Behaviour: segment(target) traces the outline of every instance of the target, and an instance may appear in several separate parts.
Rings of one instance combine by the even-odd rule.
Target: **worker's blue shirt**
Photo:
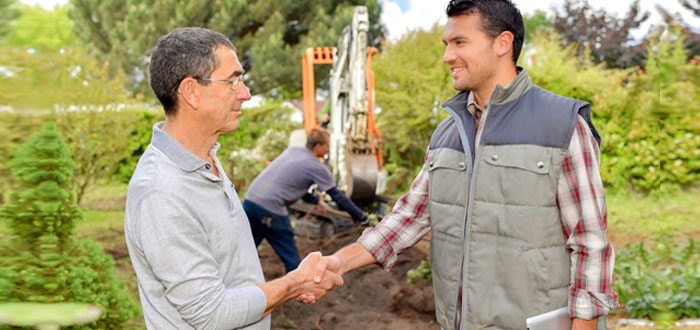
[[[257,177],[252,182],[246,194],[245,199],[255,203],[272,213],[284,216],[288,215],[287,206],[301,198],[312,184],[317,184],[319,190],[325,192],[336,186],[327,167],[323,165],[312,151],[304,147],[290,147],[269,164],[267,168]]]

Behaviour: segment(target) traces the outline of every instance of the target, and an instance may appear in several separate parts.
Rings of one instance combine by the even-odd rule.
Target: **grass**
[[[698,187],[684,191],[679,191],[661,198],[636,194],[620,194],[607,196],[608,212],[608,237],[615,246],[623,246],[627,243],[633,243],[641,241],[651,241],[661,233],[667,233],[679,238],[698,237],[700,230],[700,191]]]

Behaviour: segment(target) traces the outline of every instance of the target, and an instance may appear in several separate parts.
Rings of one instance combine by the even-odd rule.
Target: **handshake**
[[[342,286],[344,282],[342,278],[341,263],[337,257],[333,256],[324,256],[319,252],[312,252],[303,259],[298,268],[288,274],[292,282],[293,296],[296,296],[296,300],[310,304],[314,303],[335,286]]]

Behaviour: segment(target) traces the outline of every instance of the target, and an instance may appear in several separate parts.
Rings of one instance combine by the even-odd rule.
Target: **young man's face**
[[[452,72],[453,82],[453,87],[458,90],[478,91],[483,86],[487,86],[490,79],[495,76],[497,55],[494,50],[494,40],[483,31],[481,25],[481,16],[478,12],[467,15],[460,15],[448,18],[443,40],[446,46],[443,61],[449,65]]]
[[[241,79],[232,91],[232,83],[228,82],[214,81],[209,81],[207,85],[202,85],[202,109],[201,118],[203,118],[203,125],[207,125],[214,131],[218,133],[225,133],[235,131],[239,126],[239,118],[241,115],[241,106],[243,102],[248,100],[252,97]],[[215,55],[217,56],[218,66],[211,74],[208,78],[217,79],[233,80],[236,76],[241,74],[243,70],[234,51],[228,47],[220,46],[215,49]]]

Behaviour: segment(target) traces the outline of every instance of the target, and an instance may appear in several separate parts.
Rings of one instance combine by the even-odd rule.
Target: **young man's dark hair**
[[[525,33],[523,20],[520,12],[510,0],[451,0],[446,9],[446,13],[448,17],[478,13],[480,14],[482,24],[482,28],[487,35],[494,38],[504,31],[508,31],[512,33],[514,37],[513,42],[513,63],[517,63],[522,47]]]
[[[174,115],[177,109],[177,95],[180,82],[188,76],[195,78],[207,78],[218,65],[217,59],[214,50],[219,46],[227,47],[235,51],[235,47],[227,37],[220,33],[203,28],[192,27],[188,28],[178,28],[160,38],[152,55],[149,67],[149,79],[151,87],[163,106],[166,115]],[[199,84],[208,85],[208,81],[202,80]]]

